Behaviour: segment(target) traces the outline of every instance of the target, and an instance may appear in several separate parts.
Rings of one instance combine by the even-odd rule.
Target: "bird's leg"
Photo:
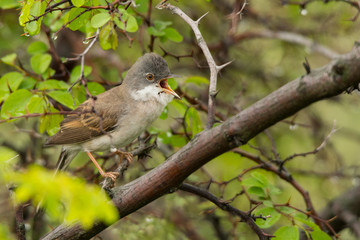
[[[127,159],[128,163],[130,164],[132,163],[133,155],[129,152],[125,152],[121,151],[116,148],[111,148],[111,151],[118,155],[120,159],[120,165],[121,163],[124,158]]]
[[[105,178],[110,177],[115,183],[117,176],[118,178],[119,173],[117,172],[105,172],[98,163],[94,157],[91,153],[92,152],[86,152],[87,154],[94,164],[99,171],[101,175]]]

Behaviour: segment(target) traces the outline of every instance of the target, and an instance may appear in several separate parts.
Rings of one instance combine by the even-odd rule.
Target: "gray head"
[[[131,91],[137,91],[142,90],[149,86],[153,85],[158,90],[159,95],[163,93],[172,95],[179,98],[179,96],[169,87],[167,83],[167,79],[172,77],[169,68],[165,59],[158,55],[154,53],[148,53],[138,59],[135,64],[131,67],[127,73],[123,83]]]

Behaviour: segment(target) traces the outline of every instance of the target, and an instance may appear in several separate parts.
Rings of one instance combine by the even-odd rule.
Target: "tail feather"
[[[66,170],[66,169],[77,154],[77,151],[70,151],[67,149],[63,147],[62,148],[58,161],[57,161],[55,174],[55,176],[58,171],[62,171]]]

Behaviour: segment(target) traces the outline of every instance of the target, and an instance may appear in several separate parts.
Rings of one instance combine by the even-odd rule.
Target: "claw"
[[[120,164],[124,158],[128,160],[126,161],[130,162],[128,163],[131,164],[133,159],[133,155],[129,152],[123,152],[119,150],[116,150],[115,153],[119,156],[120,160]]]
[[[109,177],[109,179],[110,177],[112,181],[115,182],[117,177],[119,176],[119,173],[117,172],[106,172],[101,175],[105,178]]]

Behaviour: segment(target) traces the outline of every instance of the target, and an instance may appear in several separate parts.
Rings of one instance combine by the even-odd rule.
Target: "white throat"
[[[155,100],[158,102],[164,107],[170,102],[171,102],[174,97],[173,95],[167,93],[162,91],[161,88],[155,86],[154,84],[147,86],[143,89],[135,91],[134,91],[130,93],[133,99],[137,101],[144,101]]]

